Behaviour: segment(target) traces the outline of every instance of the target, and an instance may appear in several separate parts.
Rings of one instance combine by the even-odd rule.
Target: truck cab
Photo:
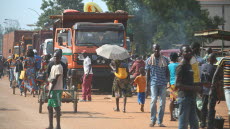
[[[101,46],[105,44],[111,44],[120,46],[126,48],[126,39],[125,28],[127,23],[128,15],[127,13],[93,13],[85,12],[83,13],[80,12],[76,13],[63,13],[62,16],[53,16],[53,18],[62,18],[54,24],[54,40],[53,38],[54,44],[54,49],[62,49],[63,55],[67,57],[68,61],[68,68],[73,72],[78,83],[83,73],[83,61],[80,57],[82,51],[85,50],[87,51],[88,55],[91,59],[93,70],[94,77],[93,80],[93,88],[106,91],[111,91],[112,83],[113,79],[111,77],[111,70],[109,66],[111,60],[102,57],[96,54],[96,49]],[[100,82],[104,82],[106,85],[104,88]],[[107,84],[106,81],[110,81]]]

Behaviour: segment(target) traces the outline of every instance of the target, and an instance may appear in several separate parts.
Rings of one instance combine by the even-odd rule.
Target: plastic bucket
[[[216,117],[215,122],[215,128],[218,129],[223,129],[224,125],[224,123],[225,119],[217,119]]]

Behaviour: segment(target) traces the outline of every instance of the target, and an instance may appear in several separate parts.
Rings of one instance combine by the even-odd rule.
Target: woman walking
[[[115,61],[110,64],[112,65],[110,65],[113,70],[115,70],[115,76],[113,84],[113,89],[112,87],[113,93],[113,97],[116,97],[116,108],[114,108],[114,111],[120,111],[119,106],[119,98],[123,96],[124,102],[123,111],[125,114],[126,110],[126,106],[127,96],[129,89],[129,81],[130,81],[128,68],[128,64],[123,60],[122,61],[120,60],[115,60]]]
[[[37,90],[35,79],[35,64],[34,53],[30,48],[27,52],[27,56],[24,60],[23,62],[24,66],[24,70],[26,71],[26,78],[24,80],[24,86],[25,98],[26,96],[27,89],[32,92],[33,97],[35,97],[34,92],[36,90]]]

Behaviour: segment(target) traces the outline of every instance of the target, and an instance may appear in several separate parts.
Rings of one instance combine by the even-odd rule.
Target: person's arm
[[[166,77],[168,83],[170,80],[170,74],[168,66],[166,68]]]
[[[46,72],[48,77],[49,77],[51,70],[52,65],[53,67],[53,63],[54,62],[50,61],[47,68]]]
[[[51,87],[48,93],[48,98],[50,98],[50,94],[51,92],[54,88],[57,82],[57,80],[60,75],[59,73],[58,75],[56,75],[55,79],[52,79],[51,82]]]
[[[212,95],[214,91],[215,93],[216,91],[217,97],[218,101],[219,100],[218,102],[219,104],[222,96],[222,94],[220,92],[221,86],[223,86],[222,79],[223,81],[223,68],[221,64],[220,66],[218,66],[213,76],[211,87],[211,89],[209,95]]]
[[[112,60],[110,64],[109,64],[112,70],[115,71],[116,69],[115,64],[116,63]]]
[[[131,75],[133,72],[136,68],[136,64],[135,61],[129,71]]]
[[[202,90],[202,86],[201,88],[200,84],[194,85],[192,86],[183,84],[182,80],[183,72],[183,66],[178,66],[177,69],[176,78],[175,87],[183,91],[194,91],[199,92]]]
[[[86,78],[87,78],[92,68],[91,60],[92,59],[88,58],[86,66],[87,64],[88,66],[89,70],[88,68],[88,73],[86,74]]]
[[[136,85],[137,87],[136,83],[137,85],[139,81],[138,77],[136,77],[133,82],[135,83],[133,83],[135,87]]]

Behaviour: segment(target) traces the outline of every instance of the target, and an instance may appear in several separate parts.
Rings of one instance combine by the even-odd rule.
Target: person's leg
[[[88,99],[87,97],[88,101],[91,101],[92,100],[91,93],[92,79],[93,75],[91,74],[89,74],[87,80],[87,95]]]
[[[139,109],[143,112],[144,112],[144,108],[145,100],[145,92],[142,92],[140,96],[141,109]]]
[[[201,117],[202,113],[201,111],[197,106],[196,108],[196,112],[198,119],[199,122],[201,122],[202,116]],[[196,101],[202,101],[202,100],[201,96],[197,95],[196,97]]]
[[[228,109],[228,113],[229,123],[229,127],[230,125],[230,88],[229,87],[227,88],[225,87],[224,89],[226,102]]]
[[[53,107],[49,106],[46,108],[48,109],[49,123],[49,127],[45,129],[53,129]]]
[[[22,86],[22,81],[24,80],[19,79],[18,82],[19,87],[21,96],[22,96],[23,89]]]
[[[67,89],[67,85],[66,78],[63,78],[63,89],[66,90]]]
[[[208,123],[207,128],[210,129],[214,129],[215,115],[216,112],[215,109],[217,98],[216,92],[213,88],[212,91],[213,89],[212,93],[209,98],[209,103],[208,118]]]
[[[182,98],[178,98],[179,110],[178,125],[179,123],[178,129],[188,129],[189,115],[190,107],[188,98],[184,98],[186,97]]]
[[[116,97],[116,108],[114,108],[114,111],[120,111],[119,106],[119,97]]]
[[[169,106],[170,113],[171,117],[170,121],[175,121],[175,120],[173,116],[174,102],[176,101],[172,100],[171,99]]]
[[[9,75],[10,77],[9,81],[10,79],[10,86],[12,89],[12,82],[14,79],[14,70],[11,68],[9,72],[11,74]]]
[[[85,101],[86,101],[86,86],[85,86],[87,82],[86,81],[85,77],[87,76],[84,74],[83,77],[82,90],[82,100]]]
[[[206,119],[208,110],[207,105],[208,107],[208,97],[210,96],[206,95],[203,95],[202,98],[202,102],[201,117],[201,122],[200,127],[204,128],[205,126],[206,128]]]
[[[158,86],[159,90],[159,94],[160,106],[159,104],[160,108],[159,106],[158,119],[158,123],[159,125],[162,124],[164,115],[165,108],[166,98],[166,86]]]
[[[153,125],[154,126],[157,119],[156,117],[157,109],[156,105],[157,101],[158,93],[158,87],[155,85],[151,85],[150,89],[151,93],[151,102],[150,106],[151,116],[151,122],[153,122],[149,125],[151,126],[152,123]]]
[[[61,110],[59,109],[61,109],[59,105],[58,107],[56,107],[54,108],[56,112],[56,122],[57,124],[56,129],[61,129],[60,122]]]
[[[124,100],[123,99],[124,103],[123,108],[124,106],[123,110],[124,114],[126,111],[126,107],[127,97],[125,96],[123,96]]]
[[[190,106],[189,104],[190,108],[189,115],[189,119],[190,129],[199,129],[198,118],[196,112],[196,106],[197,108],[196,102],[196,98],[195,97],[191,97],[189,101],[190,101]]]

